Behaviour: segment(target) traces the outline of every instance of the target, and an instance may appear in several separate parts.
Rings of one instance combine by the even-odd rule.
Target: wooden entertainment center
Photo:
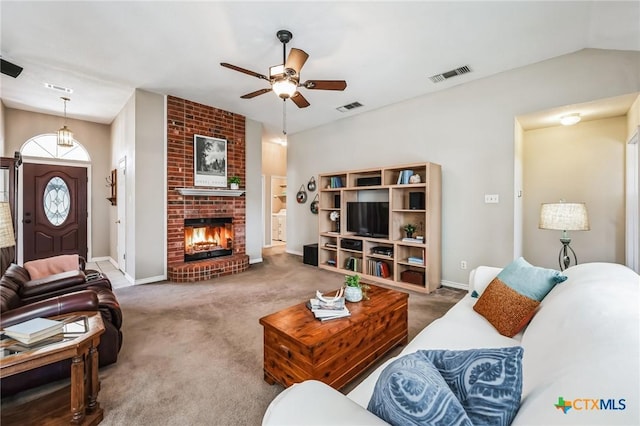
[[[429,293],[440,287],[441,275],[441,166],[434,163],[416,163],[394,166],[321,174],[319,178],[319,222],[318,267],[346,274],[358,274],[370,281],[422,292]],[[348,209],[355,209],[354,202],[373,202],[379,204],[388,203],[388,232],[372,235],[363,235],[348,227],[357,219],[348,220]],[[412,223],[416,228],[413,238],[408,240],[403,227]]]

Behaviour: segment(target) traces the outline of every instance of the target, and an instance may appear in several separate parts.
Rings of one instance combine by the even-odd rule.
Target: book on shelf
[[[410,256],[409,258],[408,256],[407,262],[411,264],[422,265],[424,265],[424,259],[419,257]]]
[[[355,257],[349,257],[345,262],[345,269],[350,270],[356,272],[361,272],[362,268],[361,263],[362,263],[362,259]]]
[[[343,185],[342,180],[340,176],[332,176],[330,179],[330,187],[333,188],[339,188],[343,187]]]
[[[33,319],[5,328],[4,332],[7,336],[25,344],[32,344],[60,333],[63,331],[64,323],[60,321],[51,320],[46,318],[33,318]]]
[[[397,184],[408,184],[409,182],[409,178],[414,174],[413,170],[401,170],[399,174],[397,182]]]
[[[424,242],[424,238],[419,236],[418,237],[412,238],[407,238],[409,237],[402,238],[402,242],[409,242],[423,244]]]
[[[381,277],[386,278],[390,277],[391,273],[389,265],[387,262],[374,260],[370,259],[367,264],[367,272],[369,275]]]

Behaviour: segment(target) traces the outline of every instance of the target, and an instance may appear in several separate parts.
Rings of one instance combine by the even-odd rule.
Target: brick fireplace
[[[240,115],[179,98],[168,96],[167,103],[167,195],[168,238],[167,247],[168,279],[175,282],[193,282],[245,271],[249,265],[249,259],[246,253],[245,221],[246,215],[245,196],[195,195],[181,195],[176,188],[194,188],[194,164],[193,145],[194,135],[203,135],[227,140],[227,176],[239,176],[245,183],[245,117]],[[204,218],[209,219],[231,220],[232,247],[227,248],[227,238],[221,243],[228,252],[218,256],[185,261],[187,240],[185,234],[185,225]]]

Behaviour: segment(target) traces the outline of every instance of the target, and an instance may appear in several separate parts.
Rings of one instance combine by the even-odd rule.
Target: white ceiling
[[[287,100],[287,129],[293,133],[463,83],[586,48],[640,50],[640,1],[591,1],[405,2],[253,2],[63,1],[42,2],[0,1],[1,29],[0,50],[2,57],[25,68],[17,80],[2,74],[1,100],[8,107],[51,114],[62,115],[61,93],[43,87],[44,82],[73,89],[67,109],[68,117],[110,124],[136,88],[175,96],[238,113],[263,123],[267,134],[278,135],[282,128],[282,102],[271,92],[246,101],[239,96],[269,86],[265,81],[219,66],[222,61],[268,75],[268,67],[282,62],[282,47],[275,34],[280,29],[291,30],[294,39],[286,46],[305,50],[310,56],[301,73],[301,79],[345,79],[349,86],[342,92],[300,89],[312,106],[301,110]],[[469,65],[473,72],[434,85],[428,77],[462,66]],[[343,114],[336,107],[356,101],[365,106]]]

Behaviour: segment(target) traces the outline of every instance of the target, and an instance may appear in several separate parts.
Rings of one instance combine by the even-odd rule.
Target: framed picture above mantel
[[[199,135],[194,135],[194,186],[223,187],[227,188],[227,140],[211,137]]]

